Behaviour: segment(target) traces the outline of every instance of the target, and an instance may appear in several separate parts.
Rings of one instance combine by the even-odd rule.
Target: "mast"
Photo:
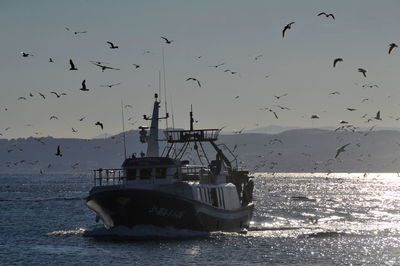
[[[193,131],[193,121],[194,123],[193,115],[192,106],[191,104],[190,118],[190,130]]]
[[[155,99],[154,103],[152,116],[151,121],[150,134],[147,138],[147,145],[148,143],[147,150],[147,157],[158,157],[159,155],[158,133],[158,129],[159,111],[160,103],[158,100],[158,94],[155,94]]]

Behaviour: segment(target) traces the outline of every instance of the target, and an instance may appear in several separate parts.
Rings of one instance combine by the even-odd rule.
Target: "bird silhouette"
[[[52,63],[54,62],[52,58],[49,58],[49,62]]]
[[[135,68],[136,69],[140,68],[142,66],[138,64],[132,64]]]
[[[74,33],[75,35],[79,34],[83,34],[88,32],[86,31],[75,31]]]
[[[61,150],[59,145],[58,144],[56,154],[55,155],[57,156],[62,157],[62,155]]]
[[[117,83],[113,84],[108,84],[100,85],[100,87],[107,87],[112,88],[113,86],[117,86],[121,84],[122,83]]]
[[[336,91],[329,93],[329,95],[340,95],[340,92]]]
[[[338,148],[337,148],[335,157],[336,159],[339,155],[341,153],[346,151],[345,148],[349,145],[351,144],[349,143],[348,143],[344,145]]]
[[[332,13],[328,14],[324,12],[322,12],[317,15],[318,16],[325,15],[325,17],[328,17],[326,18],[331,17],[333,19],[335,19],[335,17]]]
[[[79,131],[75,130],[72,126],[72,132],[75,133]]]
[[[245,128],[243,128],[237,131],[233,131],[234,134],[241,134]]]
[[[269,108],[263,108],[266,110],[272,113],[273,113],[273,114],[276,119],[280,119],[279,118],[276,112],[273,110]]]
[[[110,49],[118,49],[119,47],[114,45],[112,42],[108,41],[106,42],[110,45]]]
[[[51,116],[49,120],[56,119],[58,120],[58,117],[53,115],[54,116]]]
[[[398,47],[399,46],[395,43],[391,43],[389,46],[389,49],[388,54],[392,54],[391,53],[393,49]]]
[[[87,117],[83,117],[78,120],[81,121],[82,121]]]
[[[38,94],[44,99],[45,99],[45,95],[39,92]]]
[[[103,128],[103,123],[102,123],[99,121],[98,121],[94,124],[100,126],[101,130],[103,130],[104,126]]]
[[[165,37],[161,36],[161,38],[166,42],[164,43],[170,44],[174,41],[172,40],[170,40]]]
[[[335,58],[333,63],[333,67],[335,68],[337,63],[339,62],[343,62],[343,59],[341,58]]]
[[[26,57],[33,56],[33,54],[22,52],[21,53],[22,57]]]
[[[221,63],[216,65],[211,65],[208,67],[212,67],[217,68],[223,65],[225,65],[225,63]]]
[[[275,98],[279,100],[281,98],[288,95],[287,93],[282,94],[284,95],[276,96],[274,95]]]
[[[91,63],[101,68],[103,73],[106,69],[119,70],[121,69],[107,66],[100,64],[97,63],[97,62],[93,62]]]
[[[21,96],[21,97],[18,98],[18,100],[27,100],[26,97]]]
[[[54,94],[57,98],[59,98],[64,95],[68,95],[65,93],[58,94],[57,92],[51,91],[50,93]]]
[[[355,111],[357,109],[353,108],[345,108],[349,111]]]
[[[292,22],[288,24],[287,24],[284,28],[282,32],[282,36],[284,39],[285,35],[285,32],[289,29],[291,29],[291,26],[296,22]]]
[[[72,59],[69,60],[70,68],[69,70],[78,70],[75,66],[72,60]]]
[[[375,117],[373,118],[377,120],[382,120],[380,115],[380,111],[378,111]]]
[[[201,85],[200,81],[195,78],[191,77],[189,78],[187,78],[186,81],[190,81],[191,80],[196,81],[199,87],[201,87]]]
[[[319,116],[317,115],[311,115],[311,119],[319,119]]]
[[[83,80],[82,83],[82,88],[79,89],[82,91],[89,91],[89,89],[87,89],[86,84],[86,80]]]
[[[358,72],[362,73],[365,78],[366,76],[366,72],[368,71],[362,68],[358,68]]]

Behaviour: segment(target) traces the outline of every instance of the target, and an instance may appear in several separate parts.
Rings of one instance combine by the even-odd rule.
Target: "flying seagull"
[[[378,111],[375,117],[373,118],[377,120],[382,120],[380,115],[380,111]]]
[[[141,67],[141,65],[137,64],[132,64],[135,68],[136,69]]]
[[[317,115],[311,115],[311,119],[319,119],[319,116]]]
[[[326,18],[331,17],[333,19],[335,19],[334,15],[332,13],[328,14],[324,12],[322,12],[317,15],[318,16],[325,15],[325,17],[328,17]]]
[[[289,29],[291,29],[291,25],[292,25],[296,22],[292,22],[288,24],[284,27],[284,28],[282,32],[282,36],[284,39],[285,35],[285,32]]]
[[[53,115],[54,116],[51,116],[49,120],[56,119],[58,120],[58,117]]]
[[[391,43],[389,46],[389,49],[388,54],[392,54],[391,53],[393,49],[398,47],[399,46],[395,43]]]
[[[57,92],[52,91],[49,93],[51,93],[57,96],[57,98],[59,98],[64,95],[68,95],[65,93],[58,94]]]
[[[28,100],[24,97],[22,96],[17,99],[19,100]]]
[[[336,153],[335,158],[336,158],[338,157],[340,153],[345,152],[345,148],[349,145],[351,144],[349,143],[347,144],[346,144],[340,147],[336,150]]]
[[[196,81],[199,87],[201,87],[200,81],[195,78],[189,77],[191,78],[186,79],[186,81],[190,81],[191,80]]]
[[[39,95],[44,99],[45,99],[45,95],[39,92]]]
[[[83,117],[78,120],[81,121],[82,121],[87,117]]]
[[[234,134],[241,134],[245,128],[243,128],[237,131],[233,131]]]
[[[208,67],[212,67],[217,68],[223,65],[225,65],[225,63],[221,63],[216,65],[211,65]]]
[[[56,154],[55,155],[57,156],[62,157],[62,155],[61,150],[59,145],[58,144]]]
[[[54,62],[52,58],[49,58],[49,62],[52,63]]]
[[[119,85],[122,83],[115,83],[113,84],[108,84],[100,85],[100,87],[106,87],[113,88],[111,87]]]
[[[103,73],[106,69],[120,70],[119,68],[115,68],[103,65],[96,62],[93,62],[91,63],[101,68],[102,70]]]
[[[72,126],[72,132],[75,133],[79,131],[75,130]]]
[[[366,72],[368,71],[362,68],[358,68],[358,72],[362,73],[365,78],[366,76]]]
[[[285,94],[278,96],[276,96],[274,95],[275,98],[279,100],[281,98],[288,95],[286,92]]]
[[[337,63],[339,62],[343,62],[343,59],[341,58],[335,58],[333,63],[333,67],[335,68]]]
[[[170,40],[165,37],[161,36],[161,38],[166,42],[164,43],[170,44],[174,41],[172,40]]]
[[[269,108],[264,108],[267,110],[272,113],[273,113],[273,114],[277,120],[278,119],[279,119],[275,111]]]
[[[75,31],[74,33],[75,35],[79,34],[83,34],[88,32],[86,31]]]
[[[22,52],[21,51],[21,55],[24,57],[34,56],[33,55],[33,54]]]
[[[70,69],[68,70],[78,70],[75,66],[71,58],[69,61],[70,65]]]
[[[86,80],[83,80],[82,83],[82,88],[79,89],[82,91],[89,91],[89,89],[87,89],[86,84]]]
[[[329,95],[340,95],[340,92],[336,91],[329,93]]]
[[[114,45],[112,42],[108,41],[106,42],[110,45],[110,49],[118,49],[119,47]]]
[[[100,127],[103,131],[103,123],[102,123],[98,121],[94,124],[100,126]]]

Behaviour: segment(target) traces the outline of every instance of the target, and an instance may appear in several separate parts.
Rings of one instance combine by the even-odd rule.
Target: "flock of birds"
[[[279,119],[279,111],[290,111],[292,107],[284,106],[278,102],[271,107],[263,107],[258,109],[271,113],[275,119]],[[109,65],[109,63],[101,61],[89,61],[93,65],[100,68],[102,72],[109,70],[113,70],[117,71],[121,69]],[[345,120],[340,120],[340,126],[334,131],[350,131],[354,132],[358,129]],[[239,72],[226,68],[226,62],[222,62],[214,65],[208,65],[208,67],[218,69],[222,68],[224,73],[228,73],[236,76]],[[347,143],[339,146],[332,155],[332,159],[338,159],[352,143]],[[284,26],[282,30],[282,38],[285,38],[295,28],[295,22],[293,21]],[[374,116],[368,118],[366,114],[361,118],[366,118],[366,122],[381,121],[382,119],[379,109]],[[194,82],[192,83],[200,89],[203,83],[196,77],[188,77],[184,80],[189,83]],[[316,16],[334,20],[337,19],[333,13],[320,12]],[[345,61],[341,56],[333,59],[332,67],[336,68]],[[69,71],[78,71],[78,65],[71,59],[68,60]],[[110,41],[106,41],[108,48],[114,50],[119,49],[119,45],[115,42]],[[81,83],[80,91],[87,92],[91,90],[86,83],[86,78]],[[169,45],[173,44],[174,40],[160,35],[160,37],[164,44]],[[63,157],[62,147],[58,145],[54,154],[56,157]],[[367,78],[367,68],[360,67],[356,70],[365,78]],[[105,87],[110,88],[121,85],[121,82],[102,84],[101,87]],[[289,95],[287,92],[279,95],[272,95],[277,102]],[[396,43],[390,43],[388,50],[389,55],[393,53],[395,48],[399,48]],[[75,35],[87,34],[87,31],[73,31],[66,26],[65,30],[71,32]],[[68,95],[64,92],[51,91],[50,93],[59,98]],[[374,88],[380,86],[370,82],[366,82],[362,87]],[[34,54],[25,51],[20,53],[23,58],[33,57]],[[104,125],[102,121],[97,121],[92,125],[98,126],[100,130],[104,130]],[[18,101],[27,101],[29,96],[19,96]],[[232,132],[235,134],[244,134],[245,128]],[[312,114],[309,119],[318,119],[321,117],[317,114]],[[260,54],[253,58],[256,62],[264,55]],[[329,95],[340,95],[339,91],[329,92]],[[58,120],[58,116],[51,115],[49,120]],[[38,91],[38,95],[46,100],[46,95]],[[141,64],[131,64],[136,69],[141,68]],[[356,111],[356,108],[346,108],[350,112]],[[54,58],[50,57],[48,62],[53,64]],[[276,139],[271,143],[278,142],[282,143],[280,139]],[[71,127],[73,133],[79,132],[73,127]],[[82,121],[87,117],[84,116],[78,120]],[[368,101],[368,98],[363,98],[362,102]],[[131,108],[131,105],[126,105],[125,108]],[[29,97],[34,97],[34,94],[30,93]],[[239,94],[233,98],[239,99]],[[144,54],[150,53],[150,51],[145,51]],[[235,145],[234,150],[237,150],[237,145]],[[196,57],[200,59],[201,55]],[[5,131],[10,129],[6,127]],[[269,78],[268,74],[265,78]],[[371,130],[375,127],[374,125]]]

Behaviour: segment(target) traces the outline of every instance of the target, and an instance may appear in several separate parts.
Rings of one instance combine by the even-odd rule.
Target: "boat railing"
[[[124,178],[124,173],[123,169],[104,169],[100,168],[100,169],[93,170],[94,174],[94,182],[95,186],[99,186],[116,185],[124,184],[126,181],[125,176]]]
[[[206,166],[183,166],[181,169],[182,179],[185,180],[199,180],[201,176],[206,175],[208,175],[209,171],[210,171],[208,167]]]

